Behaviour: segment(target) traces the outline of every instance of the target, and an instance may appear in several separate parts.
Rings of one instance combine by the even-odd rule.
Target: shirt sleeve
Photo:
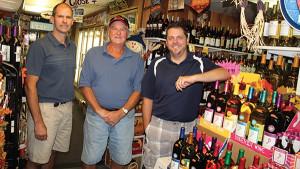
[[[151,62],[150,66],[149,66],[145,75],[142,81],[142,90],[141,95],[150,99],[153,100],[155,95],[155,84],[154,67],[154,62]]]
[[[32,44],[31,45],[28,51],[27,55],[26,66],[25,66],[27,70],[26,73],[27,74],[38,76],[40,76],[43,66],[43,65],[45,58],[45,54],[43,48],[40,44],[39,41],[37,41]]]
[[[80,74],[80,78],[78,87],[91,87],[92,82],[91,80],[93,75],[93,71],[92,70],[90,60],[92,59],[89,57],[92,57],[91,50],[89,50],[86,55],[83,63],[82,69]]]
[[[133,90],[136,91],[141,92],[141,82],[144,75],[144,64],[142,58],[143,57],[138,56],[137,68],[134,81],[133,84],[133,88],[134,86]]]
[[[202,57],[203,62],[204,66],[204,72],[205,72],[218,68],[220,68],[220,66],[219,66],[214,63],[209,59],[205,57]]]

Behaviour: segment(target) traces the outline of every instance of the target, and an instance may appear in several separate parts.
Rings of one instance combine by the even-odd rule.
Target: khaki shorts
[[[30,160],[36,163],[43,164],[48,163],[53,149],[60,152],[65,152],[69,151],[70,139],[72,127],[72,102],[67,102],[67,103],[54,107],[54,103],[39,103],[40,108],[43,120],[47,128],[47,136],[48,134],[47,140],[41,141],[35,138],[34,129],[34,123],[30,112],[28,115],[27,125],[28,129],[28,152]]]

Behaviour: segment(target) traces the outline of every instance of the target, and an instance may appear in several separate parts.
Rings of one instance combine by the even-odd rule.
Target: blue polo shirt
[[[134,91],[141,92],[141,83],[144,73],[144,66],[142,58],[140,55],[132,51],[125,46],[125,50],[121,57],[117,61],[107,50],[108,41],[104,46],[95,47],[90,49],[87,53],[83,64],[79,83],[79,87],[91,87],[98,102],[101,106],[108,109],[115,108],[120,108],[126,103],[130,96]]]
[[[154,59],[151,63],[143,79],[142,84],[142,95],[154,101],[153,102],[152,115],[165,120],[171,121],[188,122],[193,121],[197,117],[200,100],[202,95],[203,83],[196,83],[186,88],[181,92],[176,90],[175,83],[180,76],[186,76],[206,72],[220,67],[216,65],[207,58],[199,56],[196,56],[188,52],[187,58],[179,64],[174,63],[170,58],[170,54]]]
[[[37,83],[37,87],[39,102],[65,102],[70,101],[74,99],[74,79],[75,71],[76,49],[76,44],[67,37],[66,40],[66,46],[58,41],[50,31],[46,36],[37,40],[32,44],[31,44],[27,54],[26,68],[27,68],[26,74],[34,75],[40,77]]]

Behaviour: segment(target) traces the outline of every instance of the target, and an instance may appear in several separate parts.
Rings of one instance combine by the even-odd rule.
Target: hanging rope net
[[[248,0],[234,0],[235,4],[240,6],[241,8],[240,22],[241,32],[242,37],[240,38],[245,37],[247,41],[247,49],[251,51],[257,52],[259,50],[258,46],[263,46],[264,44],[262,36],[263,35],[264,23],[264,18],[263,13],[265,10],[265,6],[261,0],[258,0],[257,5],[257,11],[258,13],[255,19],[254,23],[255,24],[251,27],[250,28],[246,20],[245,11],[248,5]]]

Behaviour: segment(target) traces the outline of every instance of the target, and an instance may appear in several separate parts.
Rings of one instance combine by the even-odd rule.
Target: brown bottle
[[[284,78],[282,68],[281,68],[283,57],[282,55],[278,55],[276,65],[272,72],[271,71],[270,77],[270,81],[273,86],[273,87],[278,88],[282,86],[283,84],[284,79],[282,78]]]
[[[297,56],[295,56],[294,59],[291,70],[287,76],[287,78],[285,86],[287,87],[294,88],[296,89],[297,85],[298,78],[299,64],[299,57]]]

